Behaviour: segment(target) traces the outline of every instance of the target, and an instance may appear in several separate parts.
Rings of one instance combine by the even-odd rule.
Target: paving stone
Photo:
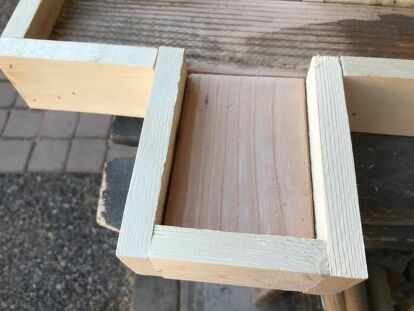
[[[8,112],[7,110],[0,110],[0,133],[1,133],[6,123]]]
[[[0,172],[4,173],[7,172],[23,172],[30,153],[32,143],[28,141],[16,140],[2,140],[0,143]]]
[[[6,82],[0,82],[0,108],[8,108],[12,107],[15,101],[17,94],[14,88],[10,83]]]
[[[41,133],[42,137],[55,138],[68,138],[72,137],[75,131],[78,117],[78,113],[74,112],[62,112],[50,111],[46,113],[45,120],[43,124]]]
[[[131,310],[136,311],[142,310],[151,311],[178,311],[179,303],[179,283],[175,280],[169,280],[157,277],[136,275],[132,293],[132,306]]]
[[[107,115],[91,114],[81,113],[80,116],[78,126],[76,132],[76,137],[107,137],[108,135],[112,120],[112,116]]]
[[[247,287],[225,285],[182,281],[180,284],[180,311],[220,311],[224,310],[229,311],[271,311],[275,310],[282,311],[305,310],[312,310],[316,311],[323,310],[318,296],[314,295],[305,295],[301,293],[287,293],[279,298],[268,303],[255,305],[252,301],[251,293],[251,289]]]
[[[41,140],[37,142],[29,162],[28,169],[29,171],[42,172],[59,172],[63,171],[65,162],[69,148],[69,141],[65,140]]]
[[[106,139],[73,139],[71,147],[69,154],[68,161],[65,169],[69,172],[86,172],[101,173],[105,157],[107,147],[107,143]]]
[[[112,160],[116,158],[128,158],[133,157],[134,159],[137,151],[137,147],[132,147],[124,145],[114,144],[110,144],[109,147],[107,158],[107,160]]]
[[[26,103],[24,99],[19,95],[17,95],[16,101],[14,107],[16,109],[29,109],[29,107]]]
[[[44,117],[44,112],[32,110],[12,110],[6,125],[3,135],[5,137],[10,137],[29,138],[33,138],[37,137],[41,127]]]

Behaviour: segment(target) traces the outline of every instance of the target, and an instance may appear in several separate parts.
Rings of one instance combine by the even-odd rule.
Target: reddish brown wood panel
[[[206,75],[190,75],[187,81],[186,92],[181,120],[166,212],[165,225],[202,228],[235,232],[314,237],[314,229],[306,117],[305,88],[303,79],[284,78]]]
[[[307,69],[313,55],[351,55],[414,59],[414,9],[372,6],[267,0],[150,0],[67,0],[67,4],[55,28],[52,38],[61,40],[84,41],[141,45],[157,47],[163,45],[186,48],[187,55],[190,62],[190,69],[197,63],[223,64],[242,67],[279,68]]]

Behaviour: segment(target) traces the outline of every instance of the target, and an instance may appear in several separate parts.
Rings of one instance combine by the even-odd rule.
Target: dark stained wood
[[[365,225],[386,226],[401,225],[414,226],[414,137],[406,137],[352,133],[352,139],[357,179],[361,216]],[[414,229],[411,236],[411,241],[414,241]]]
[[[185,1],[177,0],[68,0],[66,5],[52,35],[53,39],[63,40],[131,44],[150,46],[166,45],[186,48],[187,55],[191,66],[195,63],[207,63],[219,65],[261,68],[284,68],[307,69],[312,56],[319,54],[369,56],[414,59],[414,8],[395,8],[374,6],[334,4],[303,2],[258,0],[254,1],[242,0],[189,0]]]

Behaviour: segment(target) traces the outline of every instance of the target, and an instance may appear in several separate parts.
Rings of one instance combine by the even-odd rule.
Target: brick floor
[[[109,132],[110,126],[112,121],[112,117],[107,115],[80,113],[79,123],[76,132],[76,137],[91,137],[98,138],[107,137]]]
[[[46,117],[42,128],[41,135],[48,138],[71,138],[75,131],[78,119],[78,113],[72,112],[50,111],[46,113]]]
[[[2,140],[0,143],[0,172],[23,172],[25,169],[27,161],[28,160],[32,145],[32,143],[28,141],[12,140],[8,141]]]
[[[17,94],[15,90],[11,84],[7,82],[4,81],[0,81],[0,108],[11,108],[14,104]]]
[[[112,116],[69,112],[31,110],[2,74],[0,74],[0,173],[13,172],[61,172],[92,173],[101,173],[104,161],[107,157],[111,158],[135,156],[136,148],[117,146],[111,146],[108,153],[108,141],[109,131],[112,121]]]
[[[37,142],[32,154],[28,167],[28,171],[41,172],[58,172],[63,171],[66,160],[67,155],[69,148],[69,141],[61,140],[46,140],[48,139]]]
[[[41,128],[42,123],[44,119],[44,112],[35,110],[12,110],[6,125],[3,135],[4,137],[13,138],[33,138],[37,137]]]
[[[67,172],[86,173],[98,173],[102,172],[103,164],[105,159],[105,155],[107,147],[107,139],[73,139],[66,167]]]

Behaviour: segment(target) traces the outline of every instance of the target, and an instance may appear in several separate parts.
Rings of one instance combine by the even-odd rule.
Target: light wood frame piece
[[[313,57],[307,79],[307,101],[316,233],[316,239],[237,233],[164,226],[161,221],[173,157],[175,138],[180,116],[183,91],[186,77],[183,49],[162,48],[158,49],[87,43],[65,42],[39,40],[48,37],[64,1],[33,0],[21,0],[0,41],[0,67],[32,107],[146,117],[137,156],[118,243],[117,256],[135,272],[172,278],[298,291],[327,295],[336,293],[367,279],[367,272],[362,235],[350,134],[350,130],[382,134],[414,135],[412,116],[414,107],[411,103],[414,77],[414,63],[410,61],[346,57]],[[36,87],[36,79],[52,84],[46,96],[43,89]],[[83,82],[76,88],[64,84],[78,79]],[[120,94],[129,94],[123,103],[116,100]],[[95,83],[100,79],[106,80],[98,88]],[[39,100],[50,95],[57,100]],[[99,100],[107,100],[107,107]],[[365,99],[374,96],[374,101]],[[396,104],[390,107],[390,100]]]
[[[170,81],[155,77],[146,120],[142,133],[142,140],[139,146],[118,242],[117,256],[136,273],[155,275],[170,278],[299,291],[324,295],[336,293],[354,285],[367,278],[367,273],[359,209],[351,141],[341,63],[339,57],[314,57],[307,78],[307,102],[315,217],[317,235],[315,239],[268,235],[259,235],[167,226],[160,224],[171,166],[170,158],[172,153],[174,144],[176,125],[172,120],[178,117],[171,111],[180,111],[181,86],[174,82],[174,88],[169,88]],[[164,100],[165,117],[169,119],[165,128],[160,127],[157,119],[150,114],[160,110],[151,108],[160,104],[155,99],[161,94],[170,100]],[[175,70],[169,68],[172,81],[186,81],[179,65]],[[148,133],[157,138],[156,149]],[[149,172],[148,167],[157,169]]]
[[[64,0],[20,0],[0,39],[0,68],[15,87],[23,98],[31,108],[100,113],[139,117],[144,117],[153,79],[158,49],[143,47],[44,40],[48,38],[64,4]]]

